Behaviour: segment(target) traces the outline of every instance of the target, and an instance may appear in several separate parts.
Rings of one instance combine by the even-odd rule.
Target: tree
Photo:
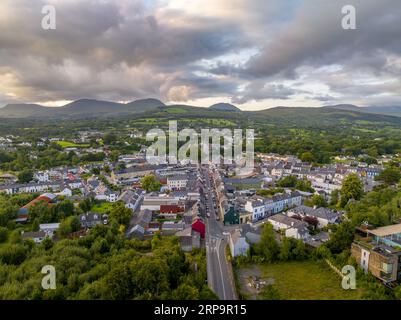
[[[33,180],[33,176],[34,174],[32,170],[28,169],[25,169],[19,173],[18,176],[18,182],[21,183],[28,183]]]
[[[107,292],[107,296],[109,299],[118,300],[126,299],[128,297],[132,294],[132,286],[131,273],[130,269],[126,263],[121,265],[115,265],[111,271],[105,276],[104,281],[108,288]]]
[[[338,190],[334,190],[331,192],[330,199],[330,203],[328,203],[332,206],[336,206],[338,204],[340,196],[340,191]]]
[[[71,216],[69,217],[68,217],[61,222],[58,231],[57,229],[58,235],[62,238],[63,238],[67,237],[70,233],[75,232],[81,229],[80,221],[79,220],[77,216]]]
[[[9,222],[17,217],[17,206],[14,205],[7,201],[3,202],[4,201],[0,201],[0,222],[0,226],[7,226],[7,225]],[[2,202],[4,203],[1,204],[1,202]]]
[[[292,259],[292,254],[293,246],[292,239],[287,237],[284,237],[281,244],[279,258],[282,261],[287,261]]]
[[[301,179],[303,180],[297,180],[295,187],[297,189],[301,191],[308,192],[314,192],[314,190],[310,181],[306,179]]]
[[[340,193],[341,197],[340,201],[341,207],[345,207],[349,200],[353,199],[354,200],[360,200],[363,194],[363,184],[362,182],[356,174],[350,174],[344,179]]]
[[[400,169],[396,168],[393,168],[389,167],[391,168],[387,168],[380,173],[376,178],[377,181],[380,181],[386,184],[387,185],[393,185],[398,183],[401,179],[401,174]]]
[[[331,235],[330,240],[326,244],[332,253],[336,254],[341,253],[344,249],[349,249],[353,241],[355,231],[353,226],[350,221],[345,221],[335,228]]]
[[[295,177],[297,176],[289,175],[291,176],[287,176],[279,180],[277,184],[279,187],[288,188],[293,188],[296,186],[298,179]]]
[[[143,256],[132,264],[131,270],[133,287],[136,295],[139,295],[148,292],[152,294],[152,296],[157,297],[163,292],[169,289],[169,284],[167,276],[169,267],[166,262],[166,260],[159,257],[155,257]]]
[[[29,212],[30,218],[34,220],[36,219],[41,223],[46,223],[53,222],[53,217],[52,212],[47,202],[45,201],[40,201],[36,203],[34,204],[36,205],[31,206]]]
[[[39,219],[35,218],[33,222],[31,228],[32,231],[39,231],[40,228]]]
[[[273,228],[273,226],[269,223],[267,223],[263,225],[263,226],[261,234],[261,240],[257,247],[257,252],[268,262],[274,262],[277,258],[280,250],[278,244],[276,240],[276,234]]]
[[[313,207],[315,206],[318,207],[327,207],[327,203],[325,199],[322,195],[316,195],[316,194],[312,196],[312,197],[309,201],[305,201],[305,205],[306,204]]]
[[[0,227],[0,243],[2,243],[6,241],[8,237],[8,229],[4,227]]]
[[[27,255],[27,249],[24,245],[20,244],[7,244],[1,248],[0,249],[0,262],[7,264],[17,265],[22,263],[25,259]]]
[[[296,244],[293,250],[293,255],[296,260],[301,260],[305,259],[308,255],[307,249],[305,243],[301,240],[296,240]]]
[[[301,161],[311,163],[315,161],[315,157],[314,156],[311,152],[307,151],[308,152],[303,152],[300,157],[300,159]]]
[[[117,136],[113,133],[107,133],[103,138],[103,140],[104,144],[109,145],[113,143],[117,140]]]
[[[142,189],[146,190],[147,192],[158,191],[160,190],[161,184],[156,178],[154,175],[147,175],[141,179],[141,185]]]
[[[183,283],[179,285],[177,289],[175,289],[172,293],[172,299],[175,300],[197,300],[199,296],[199,292],[198,289],[186,283]]]
[[[93,198],[86,198],[79,202],[78,207],[85,213],[91,210],[92,206],[93,206],[94,202]]]
[[[110,220],[115,220],[118,224],[123,225],[127,225],[129,222],[131,218],[133,213],[131,209],[125,207],[124,203],[120,202],[119,202],[115,204],[110,212],[109,217]]]

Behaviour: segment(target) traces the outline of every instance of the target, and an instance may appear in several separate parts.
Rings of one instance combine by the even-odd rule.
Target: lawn
[[[102,213],[106,213],[110,211],[113,207],[114,204],[112,203],[106,202],[102,202],[102,203],[94,205],[91,209],[91,212]]]
[[[356,300],[360,299],[362,293],[362,289],[350,290],[344,290],[341,286],[341,278],[323,261],[318,261],[308,260],[300,262],[285,262],[279,263],[258,265],[261,279],[265,279],[273,282],[275,287],[279,290],[281,298],[287,300]]]
[[[68,141],[57,141],[56,143],[63,148],[87,148],[91,145],[87,144],[78,144]]]

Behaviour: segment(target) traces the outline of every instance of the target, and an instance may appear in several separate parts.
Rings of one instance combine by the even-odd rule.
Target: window
[[[390,264],[382,262],[381,264],[381,268],[384,272],[388,273],[392,273],[393,268],[393,264]]]

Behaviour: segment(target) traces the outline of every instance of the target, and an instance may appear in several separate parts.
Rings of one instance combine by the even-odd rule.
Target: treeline
[[[55,243],[48,239],[37,245],[28,240],[23,242],[19,239],[0,248],[0,299],[54,299],[58,300],[71,299],[100,299],[115,300],[138,299],[216,299],[205,283],[206,277],[206,259],[204,250],[199,250],[189,254],[184,254],[181,250],[177,238],[156,236],[151,240],[142,241],[136,240],[128,240],[117,229],[99,225],[92,229],[89,235],[75,240],[66,239]],[[41,286],[43,275],[40,270],[46,265],[53,265],[56,270],[56,290],[44,290]]]
[[[366,161],[370,164],[376,162],[375,158],[381,155],[401,153],[401,142],[399,138],[399,132],[396,134],[392,129],[368,132],[358,131],[351,127],[338,129],[336,128],[318,128],[308,127],[301,129],[296,129],[283,125],[279,128],[277,127],[264,129],[262,126],[258,135],[260,138],[255,140],[255,151],[266,153],[291,154],[297,156],[304,161],[313,163],[324,164],[330,163],[332,157],[339,155],[355,156],[366,155],[362,160]]]

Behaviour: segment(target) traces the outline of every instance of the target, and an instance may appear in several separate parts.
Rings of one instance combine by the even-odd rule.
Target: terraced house
[[[266,218],[270,216],[281,212],[289,208],[301,205],[302,201],[302,195],[298,192],[294,192],[288,193],[278,194],[270,198],[267,198],[259,196],[253,196],[249,199],[245,205],[245,210],[252,213],[252,221],[254,222]]]

